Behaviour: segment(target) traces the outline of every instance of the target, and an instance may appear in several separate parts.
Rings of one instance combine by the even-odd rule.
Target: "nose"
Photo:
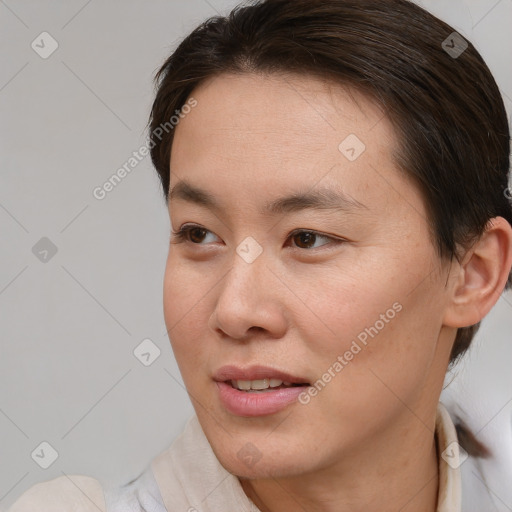
[[[218,335],[242,341],[246,341],[256,335],[260,337],[279,338],[283,336],[286,331],[288,322],[285,313],[284,296],[286,289],[270,268],[263,253],[255,261],[248,263],[235,252],[232,266],[219,285],[217,298],[214,309],[208,321],[209,328]]]

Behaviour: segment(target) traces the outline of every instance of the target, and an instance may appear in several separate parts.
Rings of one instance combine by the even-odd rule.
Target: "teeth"
[[[232,381],[234,386],[241,390],[250,390],[251,388],[251,381],[244,381],[241,380],[237,381]]]
[[[263,379],[259,380],[256,380],[250,381],[251,387],[251,389],[257,390],[261,390],[266,389],[269,387],[269,379]]]
[[[231,383],[233,387],[242,390],[246,391],[253,390],[264,390],[269,388],[273,388],[281,386],[283,384],[287,385],[291,385],[291,383],[285,382],[279,379],[270,378],[272,379],[246,380],[232,380]]]

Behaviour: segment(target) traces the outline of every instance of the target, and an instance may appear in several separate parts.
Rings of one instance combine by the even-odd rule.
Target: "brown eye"
[[[314,245],[316,238],[316,234],[311,232],[304,231],[298,233],[293,236],[293,239],[297,246],[301,248],[310,248],[310,245]]]
[[[171,244],[177,244],[185,242],[197,245],[204,245],[204,239],[208,238],[208,234],[215,236],[211,231],[200,226],[192,225],[184,225],[177,231],[172,231]]]
[[[287,240],[292,240],[296,248],[309,250],[323,247],[325,245],[337,245],[343,243],[343,240],[335,238],[312,231],[301,229],[303,230],[297,230],[288,235]],[[176,232],[173,231],[173,236],[171,243],[176,244],[186,242],[198,245],[206,245],[204,242],[209,234],[215,236],[212,232],[207,229],[200,226],[188,225],[184,225]],[[326,242],[314,247],[315,244],[323,239]]]
[[[325,235],[322,235],[313,231],[298,230],[293,233],[290,236],[294,243],[298,248],[305,249],[314,249],[320,247],[324,245],[328,245],[330,241],[337,242],[333,238]],[[321,246],[314,247],[315,243],[322,239],[326,240],[327,242],[320,245]]]
[[[189,237],[191,242],[196,243],[201,243],[206,235],[206,229],[202,228],[190,228],[186,231],[188,231]]]

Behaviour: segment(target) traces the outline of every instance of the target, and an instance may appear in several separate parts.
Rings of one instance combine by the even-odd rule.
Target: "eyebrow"
[[[299,191],[266,203],[260,213],[273,215],[291,213],[307,209],[320,210],[335,210],[347,213],[363,209],[368,209],[366,206],[347,194],[327,187],[315,187],[315,189],[303,192]],[[182,179],[171,188],[169,195],[169,202],[178,199],[196,204],[217,212],[223,210],[222,206],[214,196],[208,192]]]

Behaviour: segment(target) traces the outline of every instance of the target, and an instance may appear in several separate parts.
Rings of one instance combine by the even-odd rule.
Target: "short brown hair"
[[[425,201],[432,240],[441,258],[459,258],[459,248],[466,248],[481,236],[491,218],[501,215],[512,225],[512,208],[508,186],[510,137],[507,116],[499,89],[489,69],[476,49],[457,34],[455,40],[468,45],[460,55],[450,54],[442,43],[446,41],[454,47],[453,28],[409,0],[263,0],[248,2],[237,7],[227,16],[215,16],[205,21],[185,38],[156,74],[157,91],[150,117],[151,133],[164,124],[183,106],[194,89],[205,80],[225,72],[287,72],[311,75],[355,88],[368,95],[383,107],[398,134],[400,149],[395,158],[397,165],[418,187]],[[167,199],[170,181],[170,157],[174,132],[170,129],[154,143],[150,154]],[[465,352],[479,327],[480,323],[458,330],[450,357],[450,365],[454,365]],[[512,287],[512,273],[506,287]]]

